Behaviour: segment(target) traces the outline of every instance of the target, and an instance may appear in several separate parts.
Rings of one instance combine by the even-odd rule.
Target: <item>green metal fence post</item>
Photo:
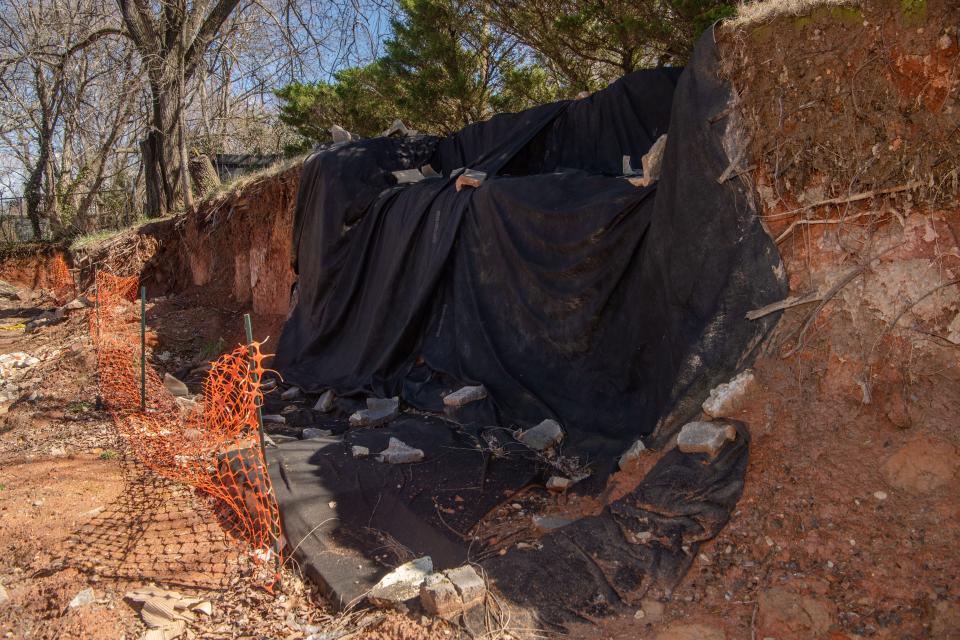
[[[140,290],[141,326],[140,336],[141,338],[141,348],[140,379],[141,411],[146,412],[145,389],[145,330],[146,324],[145,311],[146,289],[143,285]]]

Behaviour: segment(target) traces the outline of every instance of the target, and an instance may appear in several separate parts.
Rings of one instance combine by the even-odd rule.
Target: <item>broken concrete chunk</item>
[[[443,572],[446,576],[453,584],[463,604],[464,608],[468,609],[483,601],[486,593],[486,586],[484,581],[471,565],[464,565],[453,569],[449,569]]]
[[[367,409],[358,411],[351,415],[349,420],[351,425],[355,427],[370,426],[375,426],[386,423],[396,417],[399,412],[399,397],[394,397],[389,399],[373,398],[367,398]]]
[[[443,402],[445,406],[454,408],[461,407],[472,402],[478,401],[487,397],[487,391],[483,385],[466,386],[445,396]]]
[[[622,471],[630,467],[641,455],[646,449],[646,448],[642,440],[638,440],[620,457],[619,464],[620,471]]]
[[[77,593],[69,603],[68,608],[73,609],[80,608],[93,602],[95,598],[94,592],[92,588],[86,588]]]
[[[482,171],[470,169],[465,169],[463,173],[458,177],[455,183],[456,191],[460,191],[465,187],[477,188],[485,181],[487,174]]]
[[[292,386],[281,393],[280,400],[287,401],[292,401],[297,399],[301,397],[302,393],[300,387]]]
[[[551,491],[561,492],[566,490],[574,484],[573,480],[560,476],[551,476],[547,481],[546,488]]]
[[[367,596],[368,600],[374,605],[380,607],[393,607],[404,603],[420,595],[420,587],[428,575],[433,572],[433,566],[432,559],[428,556],[424,556],[401,565],[383,577],[370,591]]]
[[[175,397],[183,397],[191,395],[188,388],[184,383],[168,373],[165,373],[163,383],[167,390]]]
[[[330,127],[330,134],[334,143],[348,142],[353,139],[353,135],[343,128],[335,124]]]
[[[562,429],[558,423],[551,419],[546,419],[534,427],[517,435],[517,440],[537,451],[543,451],[557,444],[562,441],[564,435]]]
[[[543,534],[553,530],[558,529],[571,524],[574,520],[558,516],[546,516],[534,515],[532,518],[534,527]]]
[[[458,615],[464,608],[459,594],[451,581],[443,574],[437,573],[429,575],[420,586],[420,598],[421,604],[427,613],[447,619],[451,619]]]
[[[424,452],[408,445],[396,438],[391,437],[387,448],[377,455],[379,460],[390,464],[404,464],[420,462],[424,459]]]
[[[351,447],[351,451],[352,457],[356,459],[368,457],[370,453],[369,448],[362,446],[355,445]]]
[[[330,389],[321,394],[317,402],[314,406],[314,410],[324,413],[330,412],[334,407],[335,399],[336,397],[332,389]]]
[[[714,457],[722,448],[726,442],[735,440],[737,435],[736,429],[732,425],[716,422],[690,422],[682,427],[677,437],[677,446],[684,453],[705,453]]]
[[[412,184],[423,180],[426,177],[421,173],[419,169],[407,169],[403,170],[398,170],[391,172],[398,184]]]
[[[310,428],[305,428],[302,432],[302,438],[306,440],[307,439],[326,437],[332,436],[332,431],[324,429]]]
[[[729,417],[737,413],[742,407],[745,396],[753,385],[755,380],[752,370],[748,369],[742,372],[726,383],[721,384],[711,390],[709,396],[704,402],[702,406],[703,411],[710,417],[718,418]]]

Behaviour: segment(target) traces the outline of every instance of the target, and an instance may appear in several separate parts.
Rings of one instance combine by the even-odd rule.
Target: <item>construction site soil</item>
[[[726,74],[740,96],[733,109],[753,136],[743,177],[756,186],[763,222],[780,249],[791,288],[783,317],[752,368],[756,381],[735,415],[752,433],[745,491],[727,527],[701,549],[685,579],[674,590],[647,594],[632,616],[584,621],[567,630],[572,637],[683,639],[960,639],[960,134],[960,8],[954,2],[930,2],[788,3],[799,15],[758,14],[717,31]],[[96,408],[95,363],[83,311],[73,312],[64,323],[24,334],[22,323],[56,303],[38,292],[45,287],[42,255],[0,262],[0,278],[21,287],[20,300],[0,300],[0,351],[24,351],[41,360],[2,382],[19,386],[0,427],[0,580],[11,601],[0,605],[0,634],[18,638],[132,638],[144,633],[138,612],[122,599],[126,589],[154,583],[211,598],[214,612],[190,626],[197,637],[358,638],[446,638],[465,633],[453,625],[412,614],[354,611],[337,615],[291,566],[273,595],[249,583],[243,555],[223,540],[196,497],[170,484],[141,481],[135,495],[122,472],[126,457],[107,416]],[[153,367],[178,375],[196,391],[206,361],[244,340],[241,313],[252,310],[257,336],[277,336],[289,306],[292,217],[300,166],[249,181],[180,217],[146,226],[71,256],[82,287],[89,284],[93,266],[142,277],[152,299],[147,314]],[[489,518],[508,535],[524,526],[510,519],[515,507],[575,517],[590,514],[636,485],[661,453],[649,451],[634,466],[614,475],[601,495],[512,498]],[[522,637],[531,633],[500,617],[491,636]],[[70,600],[88,586],[95,590],[92,604],[71,608]],[[191,549],[169,539],[190,531]]]

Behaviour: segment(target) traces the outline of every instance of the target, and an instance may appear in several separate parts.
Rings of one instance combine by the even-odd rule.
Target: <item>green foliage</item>
[[[464,0],[400,0],[400,15],[392,21],[393,36],[385,43],[385,55],[368,66],[348,69],[335,74],[331,82],[297,83],[285,86],[276,92],[281,101],[281,120],[296,130],[302,139],[301,150],[318,141],[330,140],[329,127],[335,123],[360,136],[371,136],[383,131],[398,117],[411,128],[432,133],[448,133],[500,111],[520,110],[559,97],[558,88],[543,70],[528,64],[523,51],[514,40],[492,25],[484,13]]]
[[[118,453],[111,449],[105,449],[99,454],[99,458],[104,461],[117,459]]]

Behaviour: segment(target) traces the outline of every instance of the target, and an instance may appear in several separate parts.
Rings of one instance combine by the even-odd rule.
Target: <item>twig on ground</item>
[[[778,244],[788,237],[798,226],[833,224],[840,224],[865,217],[874,215],[878,212],[872,211],[866,211],[851,217],[831,219],[802,219],[792,222],[785,231],[776,238],[775,243]]]
[[[815,202],[786,212],[765,216],[765,219],[774,219],[788,217],[816,207],[851,203],[880,196],[912,190],[920,187],[925,184],[923,181],[915,180],[902,185],[881,189],[876,189],[847,196],[826,199]]]

